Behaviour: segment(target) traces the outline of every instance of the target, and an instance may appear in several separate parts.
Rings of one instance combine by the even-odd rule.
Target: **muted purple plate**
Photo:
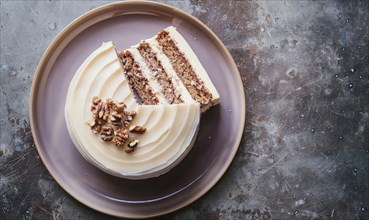
[[[136,218],[151,217],[171,212],[189,204],[205,194],[221,177],[229,166],[238,148],[244,127],[245,115],[245,97],[239,73],[233,60],[226,48],[211,30],[195,18],[175,8],[162,4],[150,2],[133,2],[129,1],[109,4],[86,13],[67,26],[50,44],[42,58],[36,71],[32,87],[30,101],[30,117],[33,136],[39,153],[46,167],[59,184],[71,195],[84,204],[99,211],[115,216]],[[182,162],[165,175],[155,178],[143,180],[127,180],[106,174],[85,161],[73,145],[68,133],[64,118],[64,109],[67,90],[70,82],[77,69],[88,56],[104,42],[111,41],[115,43],[118,50],[124,49],[154,35],[162,29],[171,25],[175,26],[179,32],[183,35],[199,58],[219,92],[221,97],[221,104],[211,109],[202,116],[199,134],[193,148]]]

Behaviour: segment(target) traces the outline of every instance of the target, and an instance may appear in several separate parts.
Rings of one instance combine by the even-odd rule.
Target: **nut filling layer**
[[[181,95],[176,96],[175,92],[175,89],[170,79],[164,69],[161,63],[157,58],[155,54],[152,50],[147,42],[144,41],[139,44],[138,48],[137,48],[143,58],[144,58],[145,62],[149,68],[153,75],[162,87],[162,91],[168,103],[172,104],[176,104],[183,103],[183,101],[180,96]]]
[[[202,80],[198,78],[195,72],[190,64],[183,54],[178,48],[170,37],[168,31],[162,30],[164,31],[159,32],[156,38],[158,42],[162,47],[164,53],[169,59],[174,69],[183,83],[186,87],[191,95],[193,99],[200,103],[202,106],[206,105],[212,101],[212,95],[205,86]]]
[[[119,51],[118,55],[122,62],[123,66],[124,73],[127,78],[129,82],[129,84],[132,90],[135,91],[141,100],[143,104],[150,105],[155,105],[159,103],[159,100],[154,93],[152,89],[149,85],[148,81],[143,75],[141,71],[141,69],[138,63],[134,61],[133,55],[128,51]]]

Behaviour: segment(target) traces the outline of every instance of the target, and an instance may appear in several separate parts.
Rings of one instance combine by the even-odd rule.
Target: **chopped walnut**
[[[108,142],[113,142],[117,146],[122,146],[128,141],[130,132],[140,134],[144,133],[147,129],[142,126],[133,126],[129,127],[130,123],[136,115],[136,111],[128,111],[125,102],[115,102],[111,99],[107,98],[105,102],[100,99],[99,97],[95,96],[92,100],[91,111],[93,115],[93,119],[85,123],[91,128],[93,133],[100,134],[101,140]],[[125,151],[125,152],[129,153],[134,151],[138,144],[139,140],[136,139],[129,142]]]
[[[134,118],[131,116],[127,116],[125,120],[123,122],[124,126],[127,127],[128,127],[128,126],[132,120]]]
[[[94,97],[93,97],[92,101],[91,112],[95,113],[94,114],[100,110],[101,106],[101,99],[96,96]]]
[[[101,124],[99,124],[97,120],[91,120],[85,123],[88,125],[89,125],[94,134],[96,134],[100,132],[102,127]]]
[[[111,141],[113,138],[114,131],[112,127],[108,126],[103,126],[101,130],[102,130],[101,133],[101,139],[104,141]]]
[[[139,142],[139,140],[137,139],[130,141],[128,145],[126,146],[129,148],[136,148]]]
[[[125,151],[126,153],[130,153],[134,151],[136,148],[139,142],[139,140],[137,139],[134,140],[128,143],[127,148]]]
[[[116,103],[113,108],[113,110],[114,110],[120,113],[123,112],[124,112],[124,111],[126,107],[126,105],[122,102],[118,102],[120,103]]]
[[[143,134],[146,130],[146,128],[142,126],[138,125],[134,126],[131,126],[129,129],[130,132],[134,133]]]
[[[92,101],[91,112],[93,113],[93,117],[96,121],[96,119],[101,119],[106,121],[109,114],[110,114],[110,110],[102,100],[96,96],[94,96]],[[102,123],[100,122],[100,124],[104,124]]]
[[[101,102],[101,105],[99,111],[97,112],[98,118],[101,118],[99,119],[103,118],[103,117],[105,113],[105,103],[103,102]]]
[[[118,111],[113,111],[109,118],[109,119],[112,124],[112,125],[117,126],[122,126],[122,121],[123,115],[117,112]]]
[[[94,96],[92,100],[92,102],[95,106],[96,105],[101,102],[101,99],[99,97],[95,96]]]
[[[129,137],[129,131],[127,129],[119,128],[115,130],[114,133],[115,136],[112,141],[118,146],[123,146],[125,142],[126,142]]]
[[[112,141],[116,146],[120,147],[124,145],[125,144],[125,140],[119,137],[113,137]]]
[[[103,113],[102,118],[104,121],[108,121],[108,120],[111,110],[110,111],[111,107],[109,105],[105,104],[104,107],[104,115]]]
[[[119,128],[114,132],[115,135],[122,138],[126,140],[129,138],[129,131],[127,129]]]
[[[115,105],[114,101],[112,99],[108,98],[106,100],[106,104],[111,108]]]

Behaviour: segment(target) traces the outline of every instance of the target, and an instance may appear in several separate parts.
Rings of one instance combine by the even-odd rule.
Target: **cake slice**
[[[130,83],[131,89],[136,93],[143,104],[159,104],[200,103],[201,107],[201,112],[204,112],[212,106],[218,104],[220,100],[219,94],[210,79],[206,71],[189,45],[183,37],[177,32],[175,27],[168,27],[160,32],[152,38],[143,41],[127,50],[120,52],[119,55],[122,60],[124,72]],[[136,68],[131,65],[133,63],[137,64]],[[130,59],[126,60],[128,52]]]
[[[163,52],[168,57],[173,68],[195,101],[200,103],[202,112],[219,103],[220,97],[215,87],[211,81],[206,71],[193,51],[187,42],[183,37],[176,29],[175,27],[171,26],[159,32],[155,37]]]

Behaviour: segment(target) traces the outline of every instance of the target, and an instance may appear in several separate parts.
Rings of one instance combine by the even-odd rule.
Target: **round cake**
[[[69,133],[72,140],[76,147],[85,159],[102,170],[113,175],[133,179],[140,179],[158,176],[167,172],[181,160],[191,148],[196,137],[200,116],[200,108],[198,103],[171,105],[138,105],[134,97],[122,72],[121,65],[114,48],[113,44],[110,42],[104,44],[89,56],[76,73],[70,85],[67,96],[65,112],[65,116]],[[136,116],[131,123],[132,125],[139,124],[146,127],[147,131],[141,135],[139,144],[134,152],[129,154],[124,151],[124,148],[118,147],[113,143],[100,140],[88,127],[85,123],[91,119],[90,105],[94,96],[98,96],[102,98],[111,98],[114,100],[121,100],[125,102],[129,110],[136,111]]]
[[[75,74],[69,86],[65,107],[65,117],[67,126],[71,139],[78,150],[85,159],[98,168],[112,175],[129,179],[142,179],[160,176],[167,172],[181,161],[191,149],[196,139],[200,120],[200,114],[219,102],[219,95],[203,68],[192,51],[188,51],[189,45],[185,45],[186,53],[182,53],[182,62],[188,62],[180,65],[188,68],[182,71],[174,60],[165,51],[166,44],[160,45],[159,33],[156,40],[150,39],[128,49],[124,51],[116,51],[113,42],[104,43],[87,58]],[[184,39],[176,40],[173,34],[172,43],[170,50],[179,50],[183,45],[177,45],[173,42],[185,42]],[[171,32],[179,33],[171,27],[163,30],[169,37]]]

